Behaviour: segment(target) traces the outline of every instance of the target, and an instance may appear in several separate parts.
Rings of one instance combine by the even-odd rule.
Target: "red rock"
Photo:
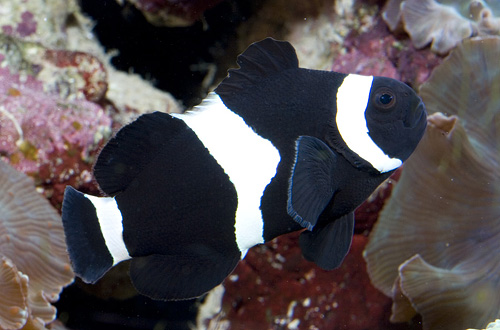
[[[362,257],[362,252],[367,241],[364,235],[354,235],[351,250],[340,268],[332,271],[326,271],[319,268],[314,264],[303,259],[298,244],[298,232],[277,238],[268,244],[252,248],[244,260],[224,283],[226,290],[223,301],[224,318],[230,321],[230,329],[280,329],[297,327],[299,329],[347,329],[351,330],[372,329],[397,329],[389,323],[390,308],[392,301],[372,286],[366,272],[365,262]]]
[[[62,50],[46,50],[45,55],[45,59],[59,68],[73,68],[76,72],[77,75],[81,76],[85,83],[79,92],[83,93],[86,99],[90,101],[97,102],[102,101],[106,93],[108,85],[107,80],[107,73],[103,63],[98,58],[87,53]]]
[[[418,86],[428,78],[433,68],[441,62],[441,57],[431,52],[428,49],[420,50],[415,49],[407,37],[399,38],[391,34],[379,15],[378,21],[374,28],[366,32],[360,34],[352,33],[346,38],[344,46],[347,51],[344,55],[337,57],[333,63],[332,70],[340,72],[382,76],[388,77],[400,80],[410,84],[414,87]]]
[[[222,0],[152,0],[128,0],[132,3],[140,10],[144,12],[145,16],[152,22],[159,25],[176,26],[182,26],[191,24],[198,20],[202,17],[204,11],[214,6]]]

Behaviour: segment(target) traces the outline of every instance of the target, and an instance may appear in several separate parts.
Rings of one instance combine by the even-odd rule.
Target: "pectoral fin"
[[[335,189],[333,182],[333,173],[335,166],[337,157],[327,145],[319,139],[309,136],[301,136],[296,142],[296,157],[289,184],[287,207],[288,214],[303,227],[312,230],[316,224],[318,218],[330,201],[333,196]]]
[[[303,255],[308,260],[314,262],[320,267],[326,270],[330,270],[340,266],[350,247],[352,239],[354,227],[354,214],[352,212],[333,221],[322,227],[317,227],[312,231],[304,231],[300,236],[299,240]]]

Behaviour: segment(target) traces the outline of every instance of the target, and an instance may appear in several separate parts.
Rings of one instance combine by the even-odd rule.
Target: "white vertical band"
[[[350,149],[372,165],[376,169],[382,173],[393,170],[401,165],[402,161],[396,158],[391,158],[371,139],[364,114],[369,102],[369,98],[373,80],[373,76],[365,76],[349,74],[344,80],[337,92],[337,112],[336,119],[337,127],[343,140]]]
[[[254,132],[241,117],[227,108],[217,94],[211,92],[203,103],[194,110],[180,115],[172,115],[182,120],[190,127],[229,177],[237,192],[238,202],[235,218],[235,228],[236,242],[240,251],[245,251],[257,244],[264,242],[263,235],[263,219],[260,207],[262,195],[266,187],[275,175],[280,158],[279,152],[270,141],[263,138]]]
[[[114,198],[108,197],[97,197],[85,194],[84,196],[90,200],[95,207],[102,234],[105,240],[106,245],[113,259],[113,266],[120,262],[131,258],[125,245],[123,238],[123,232],[122,215]]]

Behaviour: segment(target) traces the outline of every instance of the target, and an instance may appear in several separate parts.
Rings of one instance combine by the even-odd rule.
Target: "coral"
[[[67,36],[64,31],[69,17],[78,15],[78,5],[76,0],[61,1],[59,0],[32,0],[28,1],[2,1],[0,8],[0,26],[2,34],[22,39],[26,41],[41,43],[48,47],[55,47],[60,46],[67,42]]]
[[[464,329],[468,327],[484,327],[489,320],[499,317],[500,300],[498,274],[500,270],[500,258],[491,252],[499,249],[500,223],[498,217],[500,213],[499,191],[500,163],[498,126],[500,128],[500,69],[497,56],[500,51],[500,37],[470,38],[455,49],[433,73],[419,91],[430,113],[427,132],[414,153],[406,163],[392,196],[382,211],[372,232],[364,254],[371,279],[375,286],[394,300],[391,320],[397,322],[407,321],[417,312],[422,315],[424,329]]]
[[[162,0],[126,0],[142,11],[145,16],[152,24],[160,26],[177,27],[189,26],[202,17],[204,11],[214,6],[223,0],[178,0],[174,1]]]
[[[359,33],[352,33],[347,36],[344,43],[345,52],[339,54],[333,62],[332,70],[347,73],[356,73],[368,75],[386,76],[404,81],[415,87],[419,85],[428,78],[433,68],[441,62],[440,58],[434,54],[427,50],[417,50],[406,40],[397,40],[387,29],[379,17],[374,26],[367,31]]]
[[[0,160],[0,208],[2,212],[0,223],[0,255],[2,262],[0,266],[0,286],[2,294],[0,298],[0,329],[19,329],[28,323],[43,325],[54,320],[56,313],[55,309],[50,303],[56,301],[62,288],[73,281],[74,276],[69,263],[60,216],[52,207],[35,189],[32,180],[22,173],[18,172],[4,162]]]
[[[0,7],[0,61],[3,68],[8,68],[12,74],[31,75],[42,83],[45,91],[58,93],[61,99],[79,99],[83,97],[90,101],[105,105],[113,112],[115,120],[122,124],[127,123],[133,115],[155,110],[170,112],[178,112],[180,107],[170,94],[160,91],[136,75],[119,72],[110,65],[110,55],[106,54],[91,32],[94,23],[81,14],[77,1],[53,0],[31,0],[29,1],[4,1]]]
[[[50,70],[50,76],[55,77],[62,76],[63,78],[55,84],[53,89],[60,94],[62,92],[68,94],[79,95],[81,92],[87,100],[95,102],[102,101],[107,91],[107,73],[103,63],[94,56],[83,52],[77,52],[62,50],[51,50],[49,49],[45,51],[45,60],[50,63],[56,66],[56,70]],[[80,86],[71,88],[68,82],[72,82],[74,86],[80,81]],[[63,91],[60,89],[67,89],[70,87],[70,91]],[[45,67],[50,66],[46,62]]]
[[[106,108],[90,100],[102,102],[106,89],[106,72],[103,68],[102,63],[93,56],[86,53],[48,50],[39,45],[0,35],[0,155],[6,157],[13,166],[35,177],[37,185],[45,188],[44,192],[56,206],[60,205],[65,184],[71,184],[77,187],[91,183],[91,165],[96,152],[103,141],[111,132],[111,119]]]
[[[339,269],[332,271],[324,271],[313,264],[304,260],[295,241],[299,234],[295,233],[280,237],[267,244],[251,249],[246,257],[224,283],[225,291],[222,304],[222,315],[211,322],[220,325],[229,325],[230,329],[361,329],[373,328],[376,324],[381,329],[396,329],[387,323],[389,301],[369,283],[361,253],[368,239],[362,235],[355,235],[350,252]]]
[[[330,70],[338,72],[385,76],[401,80],[413,86],[417,86],[427,79],[434,67],[440,63],[440,58],[428,50],[416,50],[408,40],[399,40],[388,31],[379,14],[379,7],[370,2],[360,0],[346,1],[319,0],[311,2],[298,1],[272,0],[266,2],[254,17],[239,29],[239,50],[242,51],[250,43],[269,36],[290,41],[295,47],[301,66],[313,69]]]
[[[19,169],[27,173],[36,173],[41,165],[49,163],[53,158],[53,154],[67,154],[77,151],[82,153],[82,158],[88,158],[89,154],[97,148],[99,142],[111,133],[111,120],[100,106],[84,99],[78,99],[70,100],[62,98],[58,95],[44,91],[43,83],[30,75],[12,74],[8,68],[0,68],[0,153],[5,156]]]
[[[249,44],[269,36],[290,41],[295,47],[301,66],[314,69],[329,70],[334,59],[343,52],[342,44],[347,35],[353,32],[363,33],[368,31],[376,24],[375,15],[379,7],[360,0],[345,0],[339,1],[327,0],[302,1],[298,0],[271,0],[265,2],[249,20],[239,28],[238,47],[241,53]]]
[[[383,18],[392,30],[397,30],[402,24],[417,48],[421,48],[431,44],[432,51],[445,55],[463,39],[479,35],[498,35],[500,31],[500,19],[494,15],[500,13],[498,5],[493,1],[487,3],[483,0],[447,0],[443,1],[429,0],[389,0],[384,9]]]

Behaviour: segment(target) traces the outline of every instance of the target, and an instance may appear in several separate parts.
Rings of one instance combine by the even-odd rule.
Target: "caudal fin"
[[[107,247],[99,222],[96,209],[93,203],[82,193],[69,186],[65,190],[62,212],[62,218],[68,251],[75,273],[87,283],[94,283],[104,275],[113,265],[113,258]]]

